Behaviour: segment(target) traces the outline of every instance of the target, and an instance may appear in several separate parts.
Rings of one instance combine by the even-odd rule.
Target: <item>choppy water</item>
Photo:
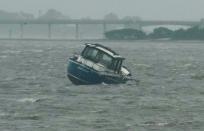
[[[139,86],[132,82],[120,85],[104,85],[78,86],[72,85],[70,81],[66,78],[66,62],[73,52],[77,51],[80,46],[85,42],[61,41],[0,41],[0,130],[3,131],[204,131],[204,42],[147,42],[143,41],[133,42],[99,42],[111,47],[127,58],[126,63],[140,82]]]

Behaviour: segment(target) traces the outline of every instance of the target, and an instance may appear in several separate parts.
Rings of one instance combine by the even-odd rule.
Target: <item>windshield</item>
[[[106,66],[107,68],[111,68],[111,65],[113,61],[113,58],[106,54],[101,54],[101,56],[98,62],[99,63]]]
[[[113,71],[119,73],[119,72],[121,69],[122,63],[122,59],[115,59],[111,56],[104,52],[96,48],[91,47],[87,46],[83,51],[82,53],[82,57],[86,59],[90,60],[96,63],[99,63],[105,67],[111,70],[115,70]]]
[[[113,57],[112,57],[109,55],[95,48],[91,47],[86,47],[82,53],[82,55],[83,57],[96,63],[99,63],[110,69],[114,68],[113,67]]]

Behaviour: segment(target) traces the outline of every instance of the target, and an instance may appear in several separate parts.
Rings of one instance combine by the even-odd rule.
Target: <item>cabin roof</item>
[[[96,43],[95,44],[89,43],[84,44],[87,46],[88,46],[99,49],[99,50],[104,52],[108,54],[114,58],[121,59],[125,59],[125,58],[121,56],[111,49],[110,48],[100,44]]]

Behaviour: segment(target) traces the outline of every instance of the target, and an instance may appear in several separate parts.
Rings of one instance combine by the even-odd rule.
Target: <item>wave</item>
[[[46,99],[47,98],[24,98],[16,100],[19,102],[26,103],[32,103],[39,102]]]

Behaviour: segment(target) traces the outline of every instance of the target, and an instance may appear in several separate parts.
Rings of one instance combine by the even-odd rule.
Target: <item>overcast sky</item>
[[[58,10],[64,14],[69,16],[73,18],[78,18],[90,16],[92,18],[102,18],[106,14],[112,12],[118,15],[120,18],[126,16],[139,16],[143,19],[148,20],[153,20],[151,19],[158,20],[200,20],[200,18],[204,18],[204,0],[0,0],[0,9],[12,12],[18,12],[22,11],[30,13],[37,15],[39,11],[45,12],[51,8]]]

